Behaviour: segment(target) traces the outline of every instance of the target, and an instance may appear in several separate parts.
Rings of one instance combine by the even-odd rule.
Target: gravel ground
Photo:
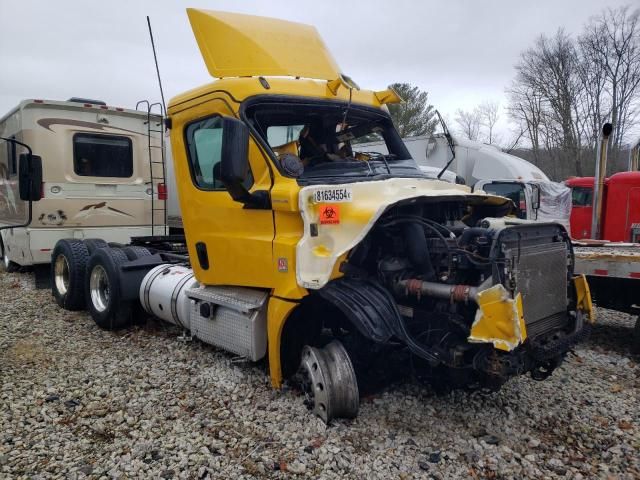
[[[600,325],[591,339],[544,383],[522,377],[509,382],[500,392],[486,395],[459,392],[438,396],[425,386],[403,383],[363,400],[359,417],[352,421],[335,421],[329,428],[309,413],[294,390],[275,391],[270,388],[265,366],[239,362],[231,356],[198,342],[181,343],[174,328],[155,322],[115,334],[98,329],[87,314],[59,310],[48,291],[35,290],[28,274],[0,274],[0,478],[379,478],[390,479],[437,478],[640,478],[640,386],[638,358],[629,355],[631,318],[617,312],[598,310]]]

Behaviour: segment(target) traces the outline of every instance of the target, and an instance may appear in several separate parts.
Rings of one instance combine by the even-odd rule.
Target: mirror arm
[[[269,192],[266,190],[258,190],[253,192],[248,192],[249,196],[248,201],[244,202],[244,209],[266,209],[268,210],[272,208]]]
[[[250,209],[271,209],[271,203],[268,191],[264,190],[258,190],[254,192],[250,192],[240,183],[226,183],[223,181],[227,190],[234,201],[245,204],[243,208]]]

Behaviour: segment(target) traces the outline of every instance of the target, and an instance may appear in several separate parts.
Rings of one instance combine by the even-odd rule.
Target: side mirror
[[[42,196],[41,188],[43,175],[42,172],[42,162],[41,157],[27,153],[22,153],[19,157],[19,195],[21,200],[26,201],[39,201]]]
[[[227,189],[234,200],[240,202],[246,202],[250,194],[244,185],[249,173],[248,147],[249,141],[249,129],[242,121],[229,117],[222,117],[223,135],[221,149],[221,158],[219,175],[220,179]]]
[[[246,180],[250,177],[250,168],[248,155],[249,137],[249,128],[240,120],[230,117],[222,117],[222,123],[223,131],[219,177],[234,201],[240,202],[249,208],[270,208],[268,193],[264,191],[249,192],[245,184]]]
[[[532,209],[537,211],[540,207],[540,187],[537,185],[532,185]]]

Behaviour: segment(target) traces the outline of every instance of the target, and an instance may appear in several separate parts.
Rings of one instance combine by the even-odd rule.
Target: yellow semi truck
[[[273,387],[282,387],[284,379],[293,378],[302,386],[308,407],[328,423],[333,417],[354,417],[358,412],[360,388],[392,358],[420,377],[443,380],[456,386],[497,388],[510,377],[527,373],[542,381],[560,364],[568,351],[588,333],[593,316],[588,288],[583,276],[574,275],[571,242],[563,226],[553,223],[526,223],[507,216],[514,205],[508,199],[425,177],[409,154],[392,123],[385,104],[402,101],[393,90],[373,91],[361,89],[348,76],[342,74],[313,27],[274,19],[189,9],[188,16],[207,67],[215,81],[171,99],[165,125],[170,129],[173,159],[188,256],[172,253],[171,242],[154,241],[130,246],[87,246],[80,240],[60,240],[52,255],[53,294],[62,308],[87,308],[94,320],[103,328],[121,328],[145,311],[183,328],[186,334],[257,362],[266,357]],[[384,140],[385,153],[357,151],[360,140]]]

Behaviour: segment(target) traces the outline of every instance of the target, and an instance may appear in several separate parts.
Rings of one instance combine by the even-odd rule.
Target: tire
[[[4,272],[5,271],[4,260],[5,259],[4,254],[4,247],[1,235],[0,237],[0,272]]]
[[[85,272],[89,257],[89,253],[87,247],[81,240],[73,239],[64,239],[57,242],[52,253],[51,268],[51,283],[52,293],[57,303],[61,308],[74,311],[85,309],[85,299],[84,286]]]
[[[120,329],[132,323],[132,314],[134,307],[134,301],[122,301],[120,293],[120,266],[129,261],[125,253],[120,249],[107,248],[97,248],[90,258],[87,266],[84,284],[87,310],[97,325],[103,329],[112,330]]]
[[[107,242],[102,239],[95,239],[89,238],[91,239],[87,239],[83,240],[83,241],[86,246],[88,250],[90,255],[94,253],[97,249],[108,247],[108,246]]]
[[[147,256],[151,256],[151,254],[147,248],[138,246],[129,246],[122,248],[122,250],[130,261],[139,259]]]
[[[632,346],[631,348],[633,353],[638,354],[640,355],[640,314],[636,320],[633,333]]]
[[[16,272],[20,269],[20,265],[12,261],[10,261],[4,247],[2,240],[0,238],[0,254],[1,252],[0,261],[0,269],[8,273],[12,273]]]

